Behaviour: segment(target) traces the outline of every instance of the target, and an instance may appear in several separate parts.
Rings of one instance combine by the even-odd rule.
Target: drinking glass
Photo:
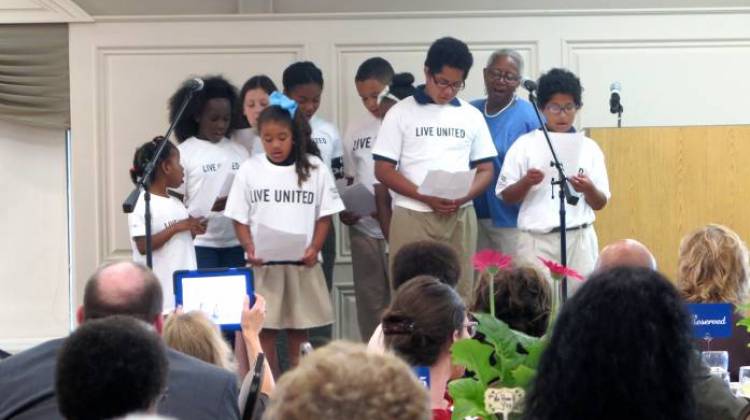
[[[728,351],[702,351],[702,358],[710,370],[711,374],[718,376],[728,384],[729,384],[728,364],[729,360]]]

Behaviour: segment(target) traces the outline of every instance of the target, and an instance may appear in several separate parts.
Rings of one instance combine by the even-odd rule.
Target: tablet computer
[[[248,268],[222,268],[220,269],[183,270],[174,272],[173,279],[176,304],[182,307],[185,312],[196,310],[202,311],[223,330],[241,330],[241,317],[245,294],[251,297],[251,307],[254,302],[254,286],[252,270]]]

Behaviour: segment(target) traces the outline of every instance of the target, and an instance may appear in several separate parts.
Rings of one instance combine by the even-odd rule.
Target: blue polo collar
[[[435,104],[434,100],[425,92],[425,85],[423,84],[416,87],[416,91],[413,96],[416,102],[421,105],[431,104]],[[455,106],[462,106],[458,98],[454,97],[449,103],[450,105]]]

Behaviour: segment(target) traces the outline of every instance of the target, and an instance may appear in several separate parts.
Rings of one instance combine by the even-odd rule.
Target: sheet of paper
[[[205,178],[197,192],[191,199],[188,208],[188,213],[194,217],[207,217],[211,211],[214,203],[220,196],[230,174],[228,165],[221,165],[220,169],[212,176]],[[228,184],[231,186],[231,179]]]
[[[477,169],[472,169],[467,171],[451,172],[440,170],[430,170],[422,183],[417,189],[420,194],[438,197],[453,200],[465,197],[469,191]]]
[[[360,183],[356,183],[347,187],[340,191],[340,195],[344,203],[347,210],[361,216],[369,216],[376,211],[374,195],[368,190],[366,186]]]
[[[307,236],[303,234],[292,233],[272,228],[263,224],[259,224],[254,237],[255,253],[256,258],[261,259],[266,262],[273,261],[298,261],[302,259],[307,243]]]

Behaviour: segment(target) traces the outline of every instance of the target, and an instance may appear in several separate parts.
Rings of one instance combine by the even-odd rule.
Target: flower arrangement
[[[520,332],[512,330],[507,324],[495,317],[494,296],[494,276],[501,270],[510,267],[512,258],[493,250],[482,250],[475,254],[472,261],[475,269],[483,276],[489,276],[490,300],[490,313],[474,313],[473,315],[478,322],[477,330],[482,334],[483,339],[466,339],[455,342],[451,349],[453,363],[466,367],[474,376],[450,381],[448,391],[454,402],[453,419],[463,419],[467,417],[495,418],[496,413],[502,413],[504,418],[513,413],[521,413],[525,393],[534,378],[540,358],[547,344],[547,334],[540,338],[532,337]],[[543,264],[549,269],[556,284],[554,290],[559,290],[559,280],[566,276],[581,280],[582,276],[576,272],[553,261],[540,258]],[[551,320],[559,308],[559,292],[554,292]],[[547,331],[551,331],[552,321],[547,325]]]

